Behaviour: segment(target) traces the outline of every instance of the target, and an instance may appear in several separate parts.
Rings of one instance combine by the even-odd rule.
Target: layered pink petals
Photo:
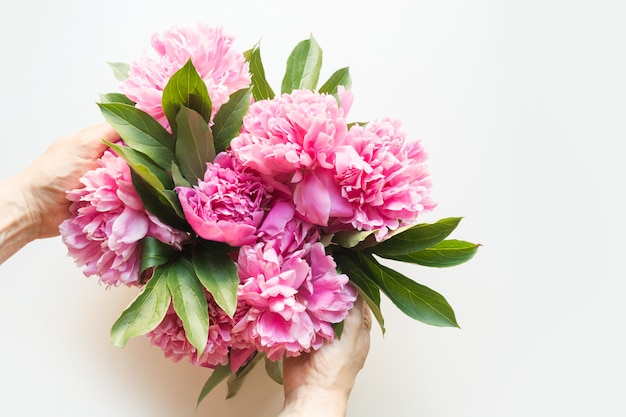
[[[336,200],[331,194],[333,190],[324,187],[324,175],[323,170],[332,170],[335,148],[344,144],[347,135],[346,112],[344,108],[339,106],[333,96],[313,92],[306,90],[297,90],[289,94],[285,94],[272,100],[263,100],[252,104],[244,120],[244,124],[241,134],[231,142],[232,151],[245,167],[251,168],[264,175],[272,176],[290,187],[293,193],[296,210],[301,217],[310,222],[320,225],[326,225],[334,208],[331,204]],[[315,197],[318,202],[314,207],[303,196],[302,188],[306,188],[308,183],[315,188]],[[351,99],[350,92],[342,95],[347,104]]]
[[[400,128],[400,121],[385,119],[364,127],[354,126],[349,132],[346,146],[336,149],[335,178],[341,189],[341,194],[352,206],[355,213],[351,216],[338,216],[340,222],[350,224],[352,228],[359,230],[379,230],[376,236],[378,240],[383,239],[389,230],[395,230],[401,223],[405,225],[414,223],[419,213],[430,210],[436,206],[429,196],[431,184],[427,167],[424,162],[427,157],[419,142],[409,142]]]
[[[132,184],[129,167],[126,162],[107,150],[99,161],[100,167],[85,174],[81,181],[84,187],[67,192],[67,197],[72,203],[70,209],[72,216],[60,225],[61,236],[76,264],[84,268],[83,273],[87,276],[97,275],[102,282],[110,286],[129,285],[138,285],[139,264],[141,252],[139,241],[149,235],[180,249],[182,242],[187,238],[186,234],[166,226],[155,217],[146,212],[141,201]]]
[[[152,37],[152,50],[146,52],[136,61],[131,64],[129,76],[120,86],[120,91],[136,103],[136,106],[151,115],[168,129],[169,124],[164,114],[161,102],[163,90],[172,75],[191,59],[200,76],[204,80],[213,105],[213,116],[221,105],[228,101],[230,94],[249,85],[251,80],[248,65],[242,54],[232,47],[233,37],[225,33],[222,28],[214,28],[199,24],[197,25],[174,26],[163,32]]]
[[[207,298],[209,306],[209,333],[206,346],[202,355],[198,358],[197,349],[187,340],[182,322],[178,317],[172,305],[162,322],[153,330],[147,334],[152,344],[162,349],[166,357],[177,363],[185,358],[195,365],[211,368],[228,363],[228,358],[231,341],[231,332],[234,321],[217,306],[211,296],[207,294]]]
[[[348,276],[336,273],[336,266],[332,258],[326,255],[322,244],[318,242],[291,253],[281,255],[272,241],[242,247],[239,253],[238,267],[241,283],[238,294],[240,303],[248,308],[233,329],[234,337],[241,341],[246,341],[265,353],[272,360],[280,359],[283,355],[296,356],[302,352],[320,348],[324,343],[333,340],[334,334],[331,324],[342,321],[352,307],[356,297],[356,292],[348,283]]]
[[[255,242],[257,228],[261,223],[265,214],[264,207],[269,197],[266,187],[257,176],[247,172],[236,170],[227,166],[223,167],[216,163],[208,163],[204,178],[195,187],[180,187],[176,188],[186,219],[195,232],[204,239],[223,242],[235,247]],[[220,158],[218,160],[228,161],[228,158]]]

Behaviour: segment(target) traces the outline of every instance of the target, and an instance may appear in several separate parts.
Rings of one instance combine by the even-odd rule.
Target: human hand
[[[97,167],[97,160],[103,153],[107,147],[102,138],[112,142],[119,140],[119,135],[107,122],[94,126],[88,127],[75,134],[63,137],[52,143],[46,151],[25,170],[16,177],[18,184],[17,190],[22,194],[23,199],[34,238],[44,238],[59,235],[58,225],[69,216],[69,207],[70,203],[65,196],[66,191],[80,187],[79,180],[86,171]]]
[[[283,384],[285,399],[284,405],[279,416],[284,417],[298,416],[302,417],[323,415],[327,417],[337,417],[345,415],[348,399],[355,382],[358,373],[363,367],[370,347],[371,312],[361,297],[358,297],[354,307],[345,319],[342,336],[334,342],[324,345],[321,349],[295,357],[285,358],[283,362]],[[323,412],[320,411],[323,404]]]

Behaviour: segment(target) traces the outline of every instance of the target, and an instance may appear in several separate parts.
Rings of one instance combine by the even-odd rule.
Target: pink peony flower
[[[67,198],[73,202],[70,207],[71,217],[60,224],[61,237],[78,266],[85,267],[83,273],[87,276],[97,275],[102,283],[112,286],[118,286],[124,284],[129,286],[138,285],[138,276],[141,251],[139,241],[146,236],[151,236],[180,249],[182,242],[187,238],[186,234],[166,226],[155,217],[145,211],[143,204],[132,185],[130,169],[124,160],[107,150],[99,160],[100,167],[86,173],[81,180],[84,187],[67,192]]]
[[[336,99],[332,96],[304,90],[297,90],[289,94],[284,94],[271,100],[264,100],[253,103],[244,119],[242,133],[231,141],[231,150],[244,166],[254,169],[263,175],[271,176],[290,186],[296,210],[299,216],[312,223],[320,225],[326,225],[330,216],[348,216],[352,214],[352,207],[344,201],[334,179],[333,164],[336,147],[343,145],[347,137],[346,108],[338,106]],[[351,102],[351,93],[344,93],[340,97],[347,108]]]
[[[224,242],[234,247],[253,243],[256,239],[257,228],[261,223],[265,214],[264,207],[270,197],[269,191],[257,176],[248,172],[233,169],[232,160],[223,153],[217,156],[213,163],[208,163],[204,178],[195,187],[177,187],[176,189],[186,218],[193,230],[202,238],[215,241]]]
[[[396,120],[384,119],[371,124],[365,128],[356,125],[349,130],[347,145],[337,149],[335,163],[335,178],[341,188],[341,195],[352,205],[354,212],[353,216],[339,217],[341,223],[349,224],[357,230],[380,230],[376,235],[378,240],[384,239],[389,230],[394,230],[401,224],[413,224],[419,213],[433,209],[436,205],[429,197],[431,184],[427,167],[424,162],[427,157],[419,142],[407,142],[404,132],[400,131],[400,122]],[[342,229],[336,222],[333,228]]]
[[[229,350],[231,342],[231,329],[235,321],[218,307],[211,296],[206,293],[209,306],[209,334],[206,346],[202,355],[198,358],[196,348],[188,342],[182,322],[171,305],[162,322],[153,330],[145,335],[151,340],[151,344],[160,347],[163,351],[166,357],[177,363],[186,357],[193,365],[214,368],[219,365],[226,365],[229,361]]]
[[[248,64],[242,54],[232,47],[233,37],[225,33],[222,28],[213,28],[200,24],[195,25],[174,26],[160,34],[154,34],[151,41],[153,50],[144,52],[140,58],[131,64],[129,76],[120,86],[120,91],[136,103],[137,107],[151,115],[169,130],[169,124],[162,108],[162,93],[171,76],[183,66],[191,58],[196,69],[206,84],[213,106],[213,116],[220,106],[228,101],[230,94],[249,85],[251,81]]]
[[[325,343],[334,339],[334,332],[331,324],[341,322],[353,306],[357,292],[349,285],[347,276],[336,272],[336,265],[331,257],[326,255],[323,245],[318,242],[290,254],[280,255],[272,241],[258,243],[253,246],[245,246],[240,249],[238,260],[238,271],[241,283],[238,292],[240,305],[247,307],[233,328],[233,336],[236,340],[256,346],[257,350],[265,352],[270,360],[278,360],[284,355],[293,356],[319,348]]]

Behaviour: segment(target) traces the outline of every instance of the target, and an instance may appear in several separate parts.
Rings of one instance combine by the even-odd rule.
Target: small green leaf
[[[480,245],[469,242],[457,240],[445,240],[437,244],[421,251],[410,254],[394,256],[392,259],[421,265],[431,267],[450,267],[459,265],[470,260],[477,252]]]
[[[113,127],[128,146],[144,154],[148,155],[161,169],[168,170],[174,158],[175,142],[167,130],[161,126],[159,122],[151,116],[130,104],[117,102],[113,103],[97,103],[104,117]]]
[[[371,231],[346,230],[338,232],[333,235],[332,241],[345,248],[352,248],[356,246],[370,236],[376,232],[375,230]]]
[[[334,73],[331,76],[319,89],[318,92],[324,94],[334,95],[338,100],[338,87],[343,86],[348,91],[351,87],[352,81],[349,72],[349,68],[345,67],[338,70]]]
[[[140,282],[143,283],[152,277],[150,276],[144,276],[145,272],[151,270],[154,274],[154,268],[166,264],[178,251],[175,247],[163,243],[155,238],[147,236],[140,240],[141,248],[140,273]]]
[[[142,200],[147,211],[154,215],[164,223],[178,230],[190,232],[192,229],[186,220],[179,201],[176,192],[171,190],[161,190],[151,186],[140,176],[135,173],[135,171],[131,171],[132,182],[135,189]]]
[[[322,62],[322,51],[312,35],[308,40],[304,40],[299,42],[288,57],[286,71],[282,83],[281,93],[290,93],[294,90],[299,89],[306,89],[314,91],[318,83]]]
[[[384,319],[380,307],[381,298],[380,297],[380,288],[371,280],[363,269],[363,266],[359,264],[358,255],[351,251],[343,251],[333,253],[333,257],[338,266],[340,271],[348,276],[350,280],[357,288],[360,294],[368,305],[372,313],[378,322],[383,334],[385,333]]]
[[[191,183],[183,176],[181,171],[177,164],[176,163],[172,163],[171,170],[172,179],[175,187],[187,187],[187,188],[191,187]]]
[[[117,347],[124,347],[130,338],[143,335],[154,329],[163,319],[170,305],[171,297],[167,285],[166,279],[163,278],[161,269],[157,268],[154,275],[143,288],[142,292],[138,295],[135,299],[121,314],[112,327],[110,336],[113,345]]]
[[[268,376],[274,381],[280,385],[284,384],[283,383],[283,364],[282,360],[272,361],[268,359],[270,358],[265,357],[265,369]]]
[[[257,44],[251,49],[245,52],[244,53],[244,57],[249,63],[250,70],[252,77],[252,94],[256,102],[257,101],[266,99],[270,100],[274,98],[275,94],[268,82],[266,78],[264,69],[261,58],[259,45]]]
[[[130,69],[130,65],[126,63],[118,62],[108,62],[107,64],[109,65],[112,70],[115,77],[118,81],[124,81],[128,78]]]
[[[337,338],[341,338],[341,336],[343,332],[344,323],[342,320],[341,322],[335,323],[331,323],[334,333],[335,334]]]
[[[442,295],[425,286],[419,284],[400,273],[377,262],[371,255],[360,252],[358,256],[360,263],[369,277],[399,309],[410,317],[429,325],[444,327],[459,327],[456,321],[454,311]]]
[[[193,267],[189,261],[183,257],[181,257],[164,271],[164,275],[167,279],[167,285],[171,292],[174,309],[181,320],[188,340],[197,350],[197,357],[201,356],[206,346],[208,338],[209,321],[207,300],[202,286],[195,275]]]
[[[166,171],[165,171],[146,155],[128,146],[123,146],[106,141],[104,142],[123,159],[127,162],[131,169],[148,184],[155,189],[160,190],[167,188],[171,188],[172,184],[171,179]]]
[[[250,372],[258,363],[262,359],[266,356],[260,353],[255,353],[249,361],[243,366],[234,374],[230,376],[227,383],[228,387],[228,392],[226,398],[227,399],[234,397],[237,393],[241,387],[245,378]]]
[[[136,104],[125,95],[120,93],[109,93],[107,94],[100,94],[100,99],[101,103],[105,104],[112,103],[118,103],[125,104],[133,106]]]
[[[175,151],[176,157],[179,163],[179,167],[184,177],[193,185],[197,184],[198,179],[203,179],[207,166],[207,162],[212,161],[215,157],[215,149],[213,141],[213,136],[206,122],[199,113],[182,105],[177,116],[176,121],[178,127]]]
[[[225,379],[230,376],[232,372],[229,365],[218,365],[213,371],[211,375],[205,383],[201,391],[197,400],[197,407],[201,403],[204,398],[218,385]]]
[[[217,304],[232,318],[237,306],[237,292],[239,281],[236,265],[226,253],[216,251],[208,246],[199,244],[193,254],[193,265],[197,276],[201,283],[214,298]]]
[[[166,116],[175,135],[177,131],[176,118],[182,105],[199,113],[208,124],[210,120],[212,112],[212,103],[205,83],[198,73],[190,58],[186,64],[174,73],[163,90],[162,103],[163,109]]]
[[[442,219],[432,224],[420,224],[398,230],[385,240],[367,250],[382,257],[388,258],[392,256],[403,255],[414,253],[432,246],[444,240],[458,225],[461,219],[460,217]]]
[[[215,116],[212,130],[215,140],[215,148],[218,153],[227,149],[230,145],[230,141],[240,133],[243,125],[243,117],[247,114],[251,101],[251,88],[245,88],[237,91],[230,95],[229,101],[221,106]]]

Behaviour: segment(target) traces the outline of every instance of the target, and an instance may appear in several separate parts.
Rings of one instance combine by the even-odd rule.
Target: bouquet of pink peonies
[[[122,141],[109,144],[97,168],[83,175],[81,188],[68,191],[72,216],[60,225],[63,242],[86,276],[97,276],[107,287],[136,286],[141,291],[111,327],[112,344],[123,347],[131,337],[145,335],[175,362],[186,358],[196,365],[214,369],[199,396],[199,402],[222,380],[229,378],[229,397],[235,394],[244,376],[262,359],[271,378],[281,383],[281,358],[315,350],[341,336],[341,324],[360,293],[384,331],[380,302],[381,290],[404,314],[434,326],[457,326],[454,312],[443,296],[383,264],[381,257],[435,268],[453,266],[471,259],[479,245],[447,238],[461,218],[446,218],[431,224],[417,222],[420,214],[436,207],[429,197],[430,183],[424,150],[418,141],[408,141],[397,120],[385,118],[367,123],[351,123],[347,118],[353,98],[348,68],[338,69],[317,89],[323,53],[313,38],[299,42],[288,58],[280,95],[275,94],[266,79],[258,45],[242,54],[233,48],[233,38],[220,28],[191,25],[171,28],[152,37],[152,48],[131,64],[112,63],[121,92],[102,95],[99,106],[105,119],[119,132]]]

